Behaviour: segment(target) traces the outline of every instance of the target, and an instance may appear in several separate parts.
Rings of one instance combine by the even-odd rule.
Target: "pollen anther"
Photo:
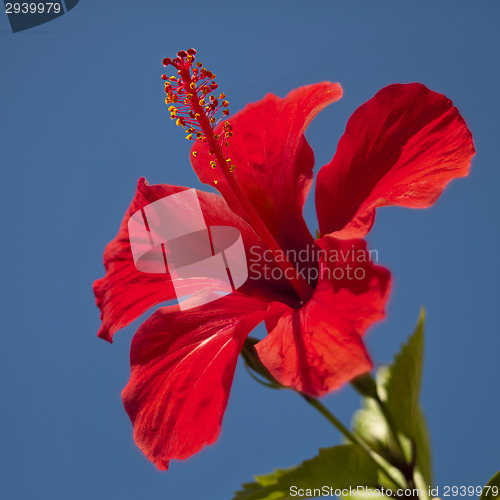
[[[220,93],[219,98],[212,93],[219,87],[215,81],[216,75],[203,66],[199,61],[194,64],[196,52],[193,48],[186,51],[179,51],[175,59],[165,58],[163,62],[165,66],[172,65],[178,75],[173,76],[161,75],[165,83],[166,101],[171,119],[176,121],[176,125],[180,126],[187,132],[186,139],[206,144],[214,150],[213,154],[220,159],[222,155],[227,156],[228,143],[226,139],[232,135],[232,127],[228,122],[224,122],[220,132],[215,134],[215,129],[220,119],[217,114],[220,110],[223,116],[229,116],[228,104],[225,93]],[[227,167],[232,171],[233,165],[227,159]],[[214,160],[211,164],[215,169],[216,165]],[[226,150],[221,149],[225,144]],[[192,156],[196,156],[195,151]]]

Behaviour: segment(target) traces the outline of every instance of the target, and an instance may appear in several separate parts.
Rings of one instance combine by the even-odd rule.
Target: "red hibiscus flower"
[[[170,114],[195,142],[191,154],[192,165],[201,181],[217,188],[222,195],[197,191],[206,226],[233,226],[241,232],[250,268],[248,281],[234,293],[207,304],[181,311],[178,306],[160,307],[138,328],[131,347],[131,377],[122,394],[125,408],[133,423],[136,443],[160,469],[166,469],[170,459],[184,459],[217,440],[237,361],[248,333],[264,320],[268,335],[255,346],[260,360],[279,383],[311,396],[320,396],[372,368],[362,337],[368,327],[383,316],[390,283],[389,272],[370,261],[363,238],[373,225],[376,208],[390,204],[424,209],[434,202],[451,179],[467,175],[474,150],[471,135],[452,101],[420,84],[389,85],[353,113],[331,162],[320,169],[316,181],[316,204],[321,237],[313,239],[301,213],[313,176],[314,155],[303,134],[316,113],[342,97],[340,84],[325,82],[298,88],[283,98],[270,94],[257,103],[250,104],[227,121],[216,123],[216,112],[228,113],[224,94],[216,95],[215,75],[195,63],[193,49],[163,62],[177,69],[176,77],[164,77]],[[176,297],[169,274],[146,274],[135,269],[127,229],[130,216],[152,202],[188,188],[169,185],[150,185],[142,178],[116,238],[105,248],[106,275],[95,282],[94,289],[102,320],[99,336],[111,342],[114,333],[151,308]],[[328,255],[342,255],[342,259],[330,260]],[[302,251],[306,259],[293,259]],[[359,273],[349,278],[349,270]]]

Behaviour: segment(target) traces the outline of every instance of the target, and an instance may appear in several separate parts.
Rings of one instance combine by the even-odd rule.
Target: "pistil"
[[[217,118],[216,114],[221,110],[224,118],[229,115],[228,102],[222,92],[217,98],[212,93],[218,88],[214,74],[206,69],[199,62],[194,65],[196,50],[190,49],[186,51],[180,51],[175,59],[166,58],[163,62],[165,66],[172,65],[177,71],[178,77],[161,76],[165,81],[166,103],[171,105],[169,109],[172,119],[187,132],[186,139],[204,144],[213,158],[211,162],[212,168],[219,168],[223,175],[229,187],[240,204],[246,216],[247,220],[273,255],[281,255],[276,261],[298,294],[302,303],[308,300],[312,294],[312,288],[291,262],[286,258],[281,257],[287,254],[281,248],[239,185],[234,174],[236,167],[228,157],[228,141],[232,134],[232,127],[228,120],[224,121],[221,132],[217,134],[214,130],[223,118]]]

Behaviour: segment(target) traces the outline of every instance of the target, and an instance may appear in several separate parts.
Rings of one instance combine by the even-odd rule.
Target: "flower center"
[[[222,120],[229,115],[228,104],[225,94],[221,93],[216,97],[213,92],[218,89],[218,85],[215,81],[215,74],[204,68],[202,64],[195,61],[196,50],[190,49],[186,51],[180,51],[175,59],[165,58],[163,62],[164,66],[173,66],[177,71],[177,76],[161,75],[165,81],[166,103],[170,112],[172,120],[176,120],[176,124],[184,129],[187,134],[186,139],[191,140],[204,144],[213,158],[210,162],[212,168],[220,168],[228,185],[239,202],[255,232],[261,237],[265,245],[272,251],[273,255],[286,255],[283,251],[239,185],[234,175],[235,166],[228,157],[228,140],[233,134],[231,125],[226,119],[219,134],[215,133],[215,129]],[[301,304],[308,300],[312,294],[312,288],[306,280],[288,259],[278,259],[277,262],[283,270],[300,298]],[[222,111],[222,117],[217,118],[218,111]]]

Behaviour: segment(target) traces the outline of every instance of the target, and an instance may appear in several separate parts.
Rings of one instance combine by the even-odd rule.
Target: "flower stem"
[[[318,399],[302,394],[301,395],[304,400],[316,409],[338,430],[349,440],[361,448],[370,459],[391,482],[399,488],[405,489],[386,467],[384,463],[381,461],[379,456],[360,438],[351,432],[348,428],[343,425],[341,421],[330,412]]]

